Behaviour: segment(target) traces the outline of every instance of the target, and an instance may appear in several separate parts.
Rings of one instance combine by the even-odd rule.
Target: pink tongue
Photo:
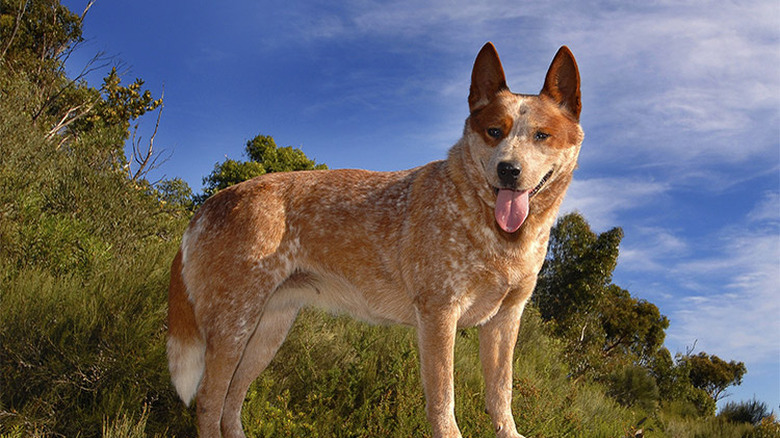
[[[502,229],[509,233],[513,233],[520,227],[527,217],[529,209],[528,202],[528,197],[530,190],[521,192],[505,189],[500,189],[497,195],[495,211],[495,217],[497,222]]]

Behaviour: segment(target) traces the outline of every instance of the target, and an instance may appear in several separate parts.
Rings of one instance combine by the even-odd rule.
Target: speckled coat
[[[400,323],[416,327],[427,412],[434,437],[460,437],[454,414],[453,349],[457,327],[479,326],[480,356],[486,383],[486,405],[498,437],[519,437],[511,412],[512,356],[523,307],[531,295],[546,252],[550,229],[572,177],[583,135],[578,122],[580,110],[579,76],[574,58],[564,46],[553,60],[540,95],[517,95],[508,90],[501,64],[492,44],[487,43],[475,61],[469,98],[470,113],[461,140],[452,147],[446,159],[397,173],[344,170],[300,172],[264,175],[218,192],[198,210],[183,238],[181,249],[173,263],[169,296],[169,365],[175,386],[186,403],[197,397],[198,423],[201,437],[244,437],[239,414],[248,386],[272,359],[301,308],[311,306],[349,314],[374,323]]]

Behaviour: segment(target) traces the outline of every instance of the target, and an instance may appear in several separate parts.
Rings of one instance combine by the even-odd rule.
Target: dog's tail
[[[180,249],[174,260],[171,269],[168,303],[168,329],[167,352],[169,368],[173,383],[180,397],[187,405],[191,403],[198,389],[205,367],[205,342],[197,325],[192,304],[189,300],[182,274],[182,253]]]

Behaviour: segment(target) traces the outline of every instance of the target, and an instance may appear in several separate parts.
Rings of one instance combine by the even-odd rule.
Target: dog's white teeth
[[[544,185],[552,175],[552,170],[545,175],[543,177],[537,186],[531,191],[530,196],[532,196],[536,194]]]

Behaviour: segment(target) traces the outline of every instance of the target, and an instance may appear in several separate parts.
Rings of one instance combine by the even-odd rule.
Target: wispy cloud
[[[678,286],[675,299],[667,303],[672,323],[669,332],[669,339],[680,348],[697,340],[700,348],[712,353],[727,352],[739,360],[750,362],[776,361],[780,353],[776,335],[780,330],[780,302],[777,298],[777,290],[780,280],[780,199],[777,193],[767,193],[743,223],[726,227],[705,239],[711,243],[711,255],[702,257],[696,254],[671,260],[665,267],[668,273],[663,278]],[[706,247],[706,243],[698,242],[698,246]],[[682,243],[687,247],[693,243]]]
[[[609,178],[574,179],[561,208],[561,214],[573,211],[579,211],[585,216],[593,228],[600,231],[610,228],[619,223],[618,216],[623,215],[638,207],[656,203],[668,189],[667,184],[651,181],[643,181],[638,179],[617,177]]]
[[[630,240],[633,244],[627,245],[621,245],[618,263],[622,270],[634,272],[661,273],[668,270],[670,265],[682,259],[691,255],[692,249],[690,244],[677,233],[659,226],[640,226],[631,228],[632,235]]]
[[[780,221],[780,193],[773,191],[767,191],[757,205],[746,216],[751,223],[765,223],[777,226]]]
[[[295,44],[363,43],[387,53],[424,51],[445,66],[458,59],[459,65],[468,64],[478,46],[487,39],[494,39],[505,56],[510,82],[534,92],[546,67],[546,59],[559,44],[571,45],[582,68],[584,93],[584,121],[598,147],[599,158],[617,163],[663,162],[665,177],[674,178],[695,163],[719,164],[771,156],[778,148],[780,133],[780,77],[776,65],[780,65],[779,36],[780,6],[776,1],[726,2],[714,6],[710,1],[674,2],[654,2],[632,5],[608,1],[572,3],[563,8],[558,1],[519,6],[515,1],[405,2],[344,2],[337,5],[289,7],[283,13],[284,31],[269,33],[270,43],[277,44],[280,37]],[[429,92],[455,82],[450,103],[461,102],[467,75],[447,73],[443,72],[423,79],[409,76],[414,91]],[[404,87],[403,82],[377,85]],[[597,116],[588,113],[597,107]]]
[[[547,38],[569,42],[579,57],[583,73],[583,100],[585,121],[589,122],[588,108],[597,107],[601,114],[592,115],[591,136],[595,135],[601,159],[619,163],[664,163],[655,173],[676,179],[690,168],[761,159],[765,170],[776,158],[780,135],[780,77],[777,67],[780,63],[779,39],[780,5],[776,1],[722,2],[716,7],[709,1],[688,2],[654,2],[630,6],[601,1],[597,7],[586,1],[563,11],[565,17],[552,21]]]

